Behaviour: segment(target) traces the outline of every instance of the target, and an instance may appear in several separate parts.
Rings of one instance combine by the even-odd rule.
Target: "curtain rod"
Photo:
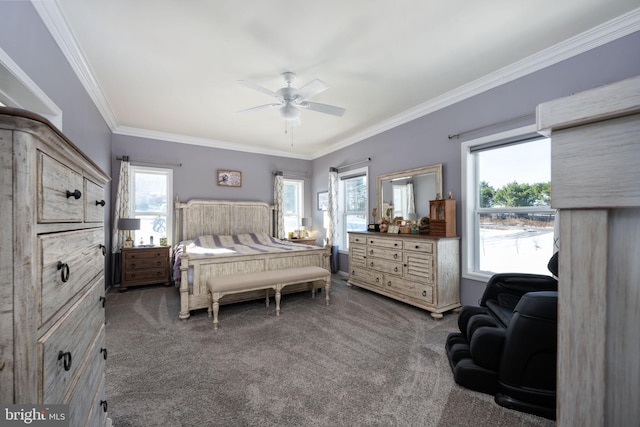
[[[449,134],[448,137],[449,140],[455,139],[459,139],[461,135],[465,135],[471,133],[500,125],[512,122],[532,116],[535,113],[529,113],[524,115],[523,115],[505,120],[500,122],[495,123],[479,127],[454,134]]]
[[[134,162],[138,163],[142,163],[160,165],[182,167],[182,163],[175,163],[163,162],[151,161],[134,159],[130,159],[129,156],[118,156],[117,155],[116,160],[122,160]]]
[[[307,173],[305,172],[285,171],[272,171],[273,176],[274,175],[282,175],[295,176],[299,176],[307,178],[311,176]]]
[[[363,163],[371,161],[371,159],[372,158],[368,157],[366,159],[359,161],[354,162],[349,164],[330,168],[331,169],[340,169],[349,167],[357,165]]]

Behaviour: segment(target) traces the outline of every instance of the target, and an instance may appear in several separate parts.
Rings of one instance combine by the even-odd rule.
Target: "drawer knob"
[[[107,360],[108,353],[106,348],[101,348],[100,351],[101,354],[103,354],[104,360]]]
[[[374,262],[371,262],[370,265],[370,267],[373,267],[374,266]]]
[[[101,250],[103,256],[106,256],[106,246],[102,244],[100,244],[99,247]]]
[[[425,298],[427,295],[427,294],[426,290],[423,290],[422,294]]]
[[[398,267],[396,267],[398,266],[394,267],[394,272],[398,272]]]
[[[61,278],[62,282],[67,282],[69,279],[70,272],[68,264],[58,261],[57,266],[57,270],[61,270]]]
[[[372,248],[370,251],[370,254],[372,254],[372,256],[374,252]]]
[[[393,245],[397,247],[399,245],[396,243]]]
[[[380,278],[378,277],[376,277],[376,283],[379,283],[380,282]]]
[[[100,206],[104,207],[106,203],[104,200],[96,200],[96,206],[100,205]]]
[[[415,249],[419,249],[419,245],[417,245],[416,244]]]
[[[391,286],[392,282],[391,284],[391,281],[388,281],[387,284],[387,286]]]
[[[70,352],[67,352],[59,351],[58,357],[58,361],[63,360],[63,364],[65,371],[69,371],[71,369],[72,361],[72,356]]]
[[[393,259],[397,259],[398,258],[398,254],[396,252],[393,257],[395,258]]]
[[[106,400],[101,400],[100,403],[100,405],[105,413],[107,412],[108,405]]]
[[[82,193],[78,190],[76,188],[76,190],[72,192],[68,190],[66,192],[66,196],[67,198],[74,197],[75,200],[79,199],[82,195]]]

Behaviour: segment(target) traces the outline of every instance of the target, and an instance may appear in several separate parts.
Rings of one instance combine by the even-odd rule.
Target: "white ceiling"
[[[114,132],[298,158],[314,158],[426,113],[427,109],[456,96],[464,96],[463,88],[481,88],[509,80],[509,64],[522,63],[540,53],[628,12],[638,15],[639,0],[487,0],[483,1],[441,0],[243,0],[111,0],[107,1],[57,0],[35,6],[51,30]],[[285,135],[285,123],[274,108],[241,115],[240,110],[273,102],[267,95],[239,85],[236,80],[249,80],[274,91],[285,85],[280,74],[288,70],[297,73],[296,88],[317,77],[330,87],[308,100],[346,108],[346,113],[340,118],[312,111],[302,111],[302,125]]]

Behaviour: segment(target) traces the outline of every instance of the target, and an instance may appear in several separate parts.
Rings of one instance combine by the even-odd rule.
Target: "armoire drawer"
[[[84,217],[83,210],[84,202],[83,195],[84,185],[83,176],[79,173],[40,151],[38,158],[39,171],[38,194],[38,223],[63,222],[82,222]]]
[[[83,197],[84,201],[84,222],[91,222],[102,223],[104,220],[105,207],[106,203],[104,199],[104,188],[90,180],[86,179],[85,178],[84,183],[85,196]]]
[[[92,407],[97,393],[102,395],[104,392],[104,385],[99,388],[104,379],[104,373],[106,366],[106,360],[105,358],[107,354],[105,346],[105,327],[103,324],[100,330],[90,348],[87,356],[81,369],[78,380],[65,403],[69,403],[69,410],[71,425],[85,426],[100,425],[85,422],[81,417],[87,413],[83,413],[88,407]],[[98,412],[105,412],[101,410]]]
[[[38,246],[40,254],[39,279],[41,310],[41,324],[45,323],[62,307],[99,274],[104,270],[104,232],[103,228],[38,235]]]
[[[67,314],[49,329],[38,341],[38,357],[41,375],[40,383],[42,388],[44,403],[53,403],[62,402],[67,394],[75,378],[82,370],[84,359],[104,324],[104,314],[103,299],[105,294],[104,285],[104,276],[100,276],[87,290],[83,296],[70,309]]]

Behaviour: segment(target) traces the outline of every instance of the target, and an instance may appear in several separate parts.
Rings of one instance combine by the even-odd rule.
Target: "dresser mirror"
[[[407,219],[417,219],[429,215],[429,201],[443,196],[442,189],[442,164],[428,166],[381,175],[377,177],[378,211],[375,221],[379,222],[381,218],[387,216],[391,218],[400,217]],[[389,208],[390,215],[385,214]]]

